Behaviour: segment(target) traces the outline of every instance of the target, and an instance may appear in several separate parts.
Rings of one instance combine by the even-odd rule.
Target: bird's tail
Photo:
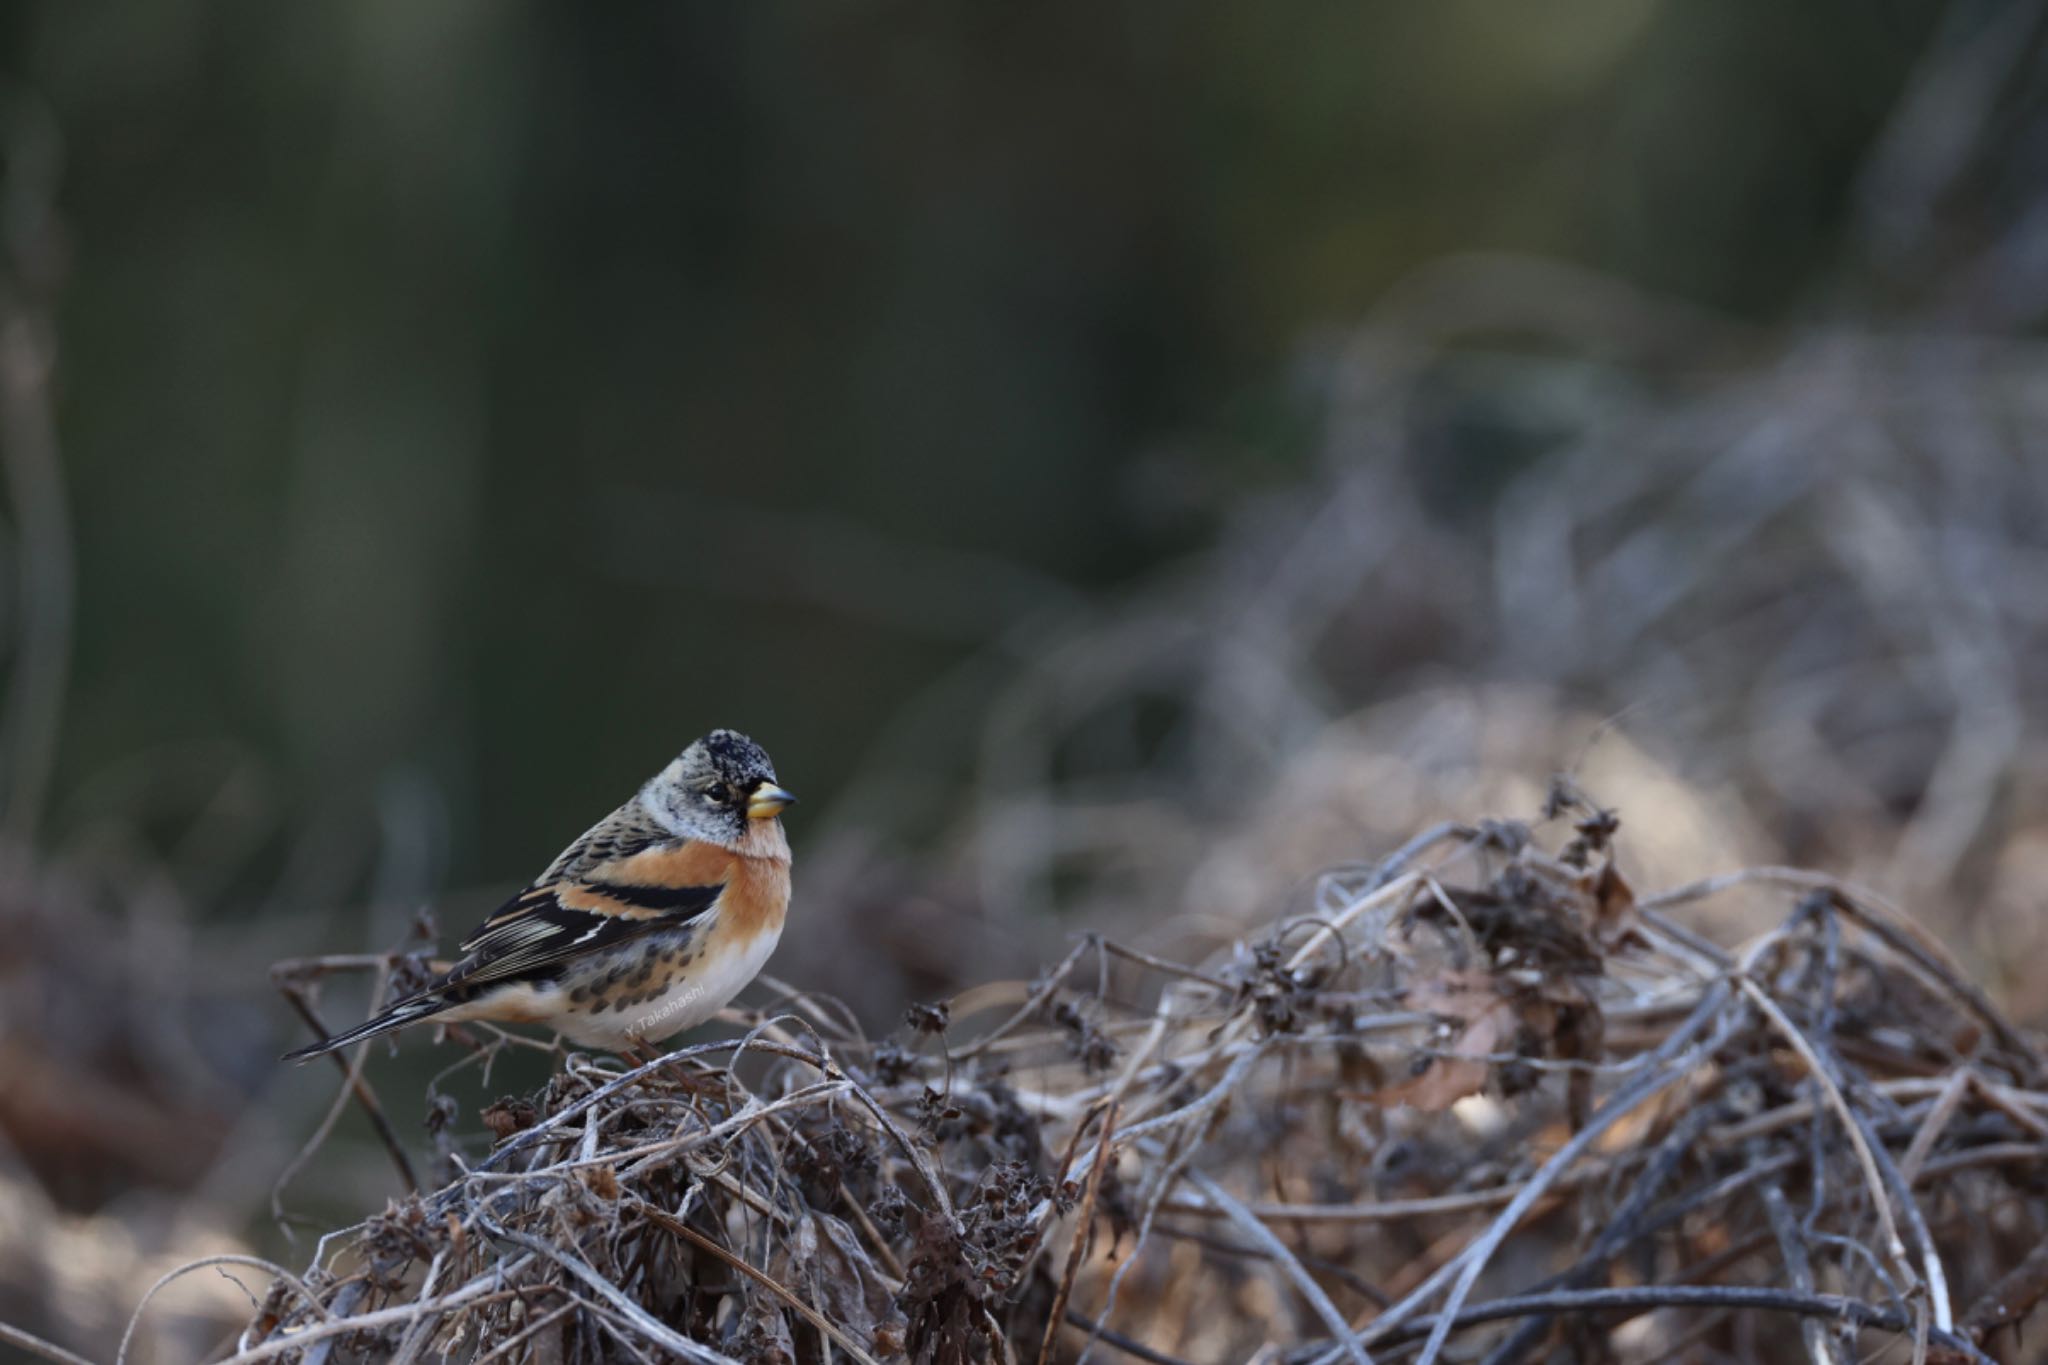
[[[396,1029],[425,1018],[448,1008],[451,1002],[443,998],[439,992],[430,992],[401,1001],[368,1021],[318,1043],[283,1054],[281,1060],[301,1063],[333,1051]]]

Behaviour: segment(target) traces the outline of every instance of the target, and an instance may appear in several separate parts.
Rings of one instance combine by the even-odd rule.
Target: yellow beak
[[[752,792],[747,805],[747,814],[750,819],[767,819],[776,817],[785,808],[796,803],[797,799],[793,794],[771,782],[764,781]]]

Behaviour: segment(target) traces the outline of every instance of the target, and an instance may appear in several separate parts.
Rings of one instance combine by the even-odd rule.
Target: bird
[[[702,1023],[723,1008],[764,966],[780,939],[790,895],[790,849],[780,816],[797,799],[779,784],[769,756],[756,742],[733,730],[717,729],[688,745],[630,799],[566,847],[534,881],[495,910],[460,944],[460,959],[430,983],[357,1026],[281,1058],[299,1063],[414,1023],[544,1023],[575,1044],[626,1054]]]

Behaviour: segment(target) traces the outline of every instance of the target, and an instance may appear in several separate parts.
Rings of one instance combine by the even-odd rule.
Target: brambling
[[[756,976],[779,942],[790,892],[790,850],[779,816],[796,798],[779,786],[768,755],[753,741],[731,730],[716,730],[686,748],[631,799],[568,846],[536,880],[493,913],[461,944],[462,958],[428,987],[335,1037],[284,1055],[300,1062],[416,1022],[546,1023],[575,1043],[617,1051],[668,1037],[709,1019]]]

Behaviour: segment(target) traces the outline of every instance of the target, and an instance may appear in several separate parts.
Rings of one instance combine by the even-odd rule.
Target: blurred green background
[[[1612,1],[1499,5],[524,5],[398,1],[335,6],[10,4],[4,75],[56,135],[58,420],[77,537],[76,649],[55,794],[60,815],[136,764],[250,761],[281,827],[354,820],[395,773],[429,783],[451,815],[445,854],[455,879],[516,880],[695,733],[729,723],[765,740],[791,784],[816,799],[841,786],[906,697],[1037,605],[1119,581],[1202,542],[1215,503],[1297,475],[1307,447],[1284,401],[1285,363],[1305,335],[1349,321],[1407,270],[1457,248],[1535,248],[1760,319],[1799,309],[1827,284],[1851,177],[1943,6]]]

